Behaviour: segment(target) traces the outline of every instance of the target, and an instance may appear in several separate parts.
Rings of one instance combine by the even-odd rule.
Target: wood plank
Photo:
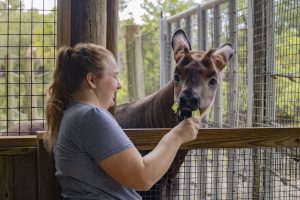
[[[191,142],[182,145],[181,149],[215,148],[247,148],[270,147],[300,147],[300,128],[221,128],[223,129],[218,128],[216,129],[200,129],[197,139]],[[143,129],[143,131],[136,129],[124,129],[126,133],[140,150],[148,150],[153,149],[160,140],[170,129]]]
[[[11,155],[9,156],[16,155],[36,155],[36,147],[8,147],[6,148],[0,148],[0,156],[7,155]]]
[[[0,156],[0,200],[14,200],[14,193],[13,174],[13,158],[9,156]]]
[[[204,128],[199,130],[198,136],[196,140],[186,144],[182,145],[181,149],[215,148],[246,148],[269,147],[300,147],[300,128],[222,128],[208,129]],[[125,133],[129,136],[136,146],[141,150],[148,150],[153,149],[160,140],[170,129],[167,128],[163,129],[124,129]],[[2,136],[0,139],[0,148],[13,147],[36,147],[35,141],[37,136]]]
[[[14,175],[13,180],[14,178],[14,192],[15,196],[14,200],[37,200],[37,185],[37,170],[36,159],[36,155],[21,155],[19,156],[14,156],[14,166],[13,164]]]
[[[0,136],[0,148],[13,147],[36,147],[36,136],[34,135],[32,136]]]
[[[37,141],[38,151],[37,157],[38,159],[38,199],[49,200],[54,200],[52,199],[59,200],[60,198],[60,190],[58,182],[55,176],[55,165],[54,158],[53,154],[48,152],[44,146],[42,137],[40,134]]]

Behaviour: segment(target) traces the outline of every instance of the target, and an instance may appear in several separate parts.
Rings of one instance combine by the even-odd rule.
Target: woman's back
[[[63,115],[56,145],[54,149],[56,168],[56,175],[62,188],[62,195],[64,198],[87,199],[140,199],[139,195],[133,190],[123,187],[103,171],[99,166],[99,161],[128,148],[133,147],[132,143],[126,136],[119,126],[112,117],[108,111],[95,107],[91,105],[79,102],[73,102],[68,106]]]

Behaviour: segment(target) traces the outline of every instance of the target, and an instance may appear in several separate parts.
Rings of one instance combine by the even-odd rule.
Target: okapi
[[[191,117],[193,111],[199,110],[202,116],[206,112],[214,100],[218,84],[218,77],[234,53],[233,46],[228,43],[217,49],[212,49],[207,52],[196,50],[192,50],[189,42],[183,30],[179,29],[173,34],[172,41],[172,46],[176,65],[172,79],[162,88],[150,96],[143,98],[135,102],[123,104],[116,107],[115,114],[116,119],[122,128],[172,128],[185,118]],[[170,168],[163,178],[147,192],[139,192],[144,199],[153,199],[157,200],[163,198],[170,199],[171,190],[173,189],[173,182],[185,157],[188,152],[187,150],[179,150]],[[37,121],[33,122],[22,122],[2,133],[4,135],[11,135],[11,129],[16,135],[17,131],[24,133],[33,134],[37,131],[42,131],[45,127],[42,121]],[[171,106],[178,103],[178,109],[174,111]],[[143,154],[147,152],[140,152]]]
[[[183,30],[180,29],[175,32],[172,38],[172,46],[176,65],[174,70],[173,79],[168,82],[165,86],[153,94],[138,101],[117,106],[115,114],[116,119],[122,128],[172,128],[185,118],[191,117],[193,111],[199,110],[202,116],[206,112],[214,100],[218,84],[218,77],[234,53],[233,46],[228,43],[217,49],[212,49],[207,52],[196,50],[192,50],[189,42]],[[139,192],[144,199],[162,199],[163,197],[170,200],[171,196],[172,183],[178,173],[180,167],[183,162],[188,151],[186,150],[179,150],[170,168],[163,178],[147,192]],[[175,104],[179,107],[174,111],[171,107]],[[140,152],[143,154],[148,152]]]

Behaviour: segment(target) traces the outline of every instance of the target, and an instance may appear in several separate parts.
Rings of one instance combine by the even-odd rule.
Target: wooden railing
[[[59,188],[54,175],[55,168],[54,163],[53,156],[47,152],[43,144],[42,135],[36,136],[0,136],[0,199],[8,200],[27,199],[33,200],[38,199],[48,200],[59,199]],[[181,149],[217,148],[249,148],[272,147],[300,147],[300,128],[235,128],[233,129],[200,129],[197,139],[191,142],[182,145]],[[139,150],[150,150],[154,148],[160,140],[170,129],[126,129],[124,130]]]

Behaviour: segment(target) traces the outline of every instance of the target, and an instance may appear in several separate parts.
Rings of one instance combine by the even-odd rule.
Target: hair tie
[[[66,53],[69,58],[70,58],[73,52],[73,48],[69,47],[71,48],[67,49]]]
[[[81,50],[80,51],[83,59],[88,59],[88,53],[86,48],[81,48]]]

